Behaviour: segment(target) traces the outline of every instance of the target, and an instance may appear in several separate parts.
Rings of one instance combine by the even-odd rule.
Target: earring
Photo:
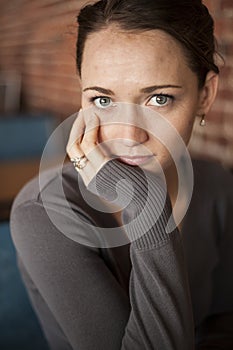
[[[206,127],[205,115],[205,114],[201,116],[200,126],[204,127],[205,125]]]

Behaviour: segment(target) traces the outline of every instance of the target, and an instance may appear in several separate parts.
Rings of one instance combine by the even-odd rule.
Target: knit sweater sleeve
[[[130,248],[130,255],[132,266],[129,288],[131,311],[122,341],[121,350],[159,349],[174,350],[189,350],[194,349],[194,328],[190,296],[181,236],[178,230],[174,229],[170,234],[166,229],[171,212],[171,206],[170,201],[159,178],[149,173],[145,174],[139,167],[132,167],[119,163],[116,159],[106,163],[89,185],[88,189],[123,208],[122,220],[124,224],[126,233],[132,242]]]
[[[22,264],[25,268],[24,276],[29,275],[24,280],[35,308],[53,349],[96,350],[192,350],[194,346],[194,327],[181,237],[177,229],[170,233],[165,230],[171,213],[171,206],[161,183],[157,177],[146,175],[138,168],[125,165],[113,160],[103,166],[88,187],[91,192],[96,191],[108,201],[113,201],[123,209],[123,220],[126,233],[131,241],[130,248],[131,269],[129,285],[129,297],[115,277],[98,249],[89,244],[103,231],[95,226],[94,216],[99,212],[92,213],[89,206],[79,203],[79,195],[77,191],[76,172],[62,174],[67,197],[63,199],[58,189],[59,177],[52,175],[52,179],[46,175],[45,186],[39,191],[37,178],[28,184],[15,201],[11,215],[11,234]],[[75,214],[71,216],[71,207]],[[67,346],[62,345],[66,339]]]

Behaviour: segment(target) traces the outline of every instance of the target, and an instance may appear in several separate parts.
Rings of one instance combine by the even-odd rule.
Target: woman
[[[172,138],[176,130],[184,144],[188,145],[195,118],[200,117],[202,126],[216,96],[219,70],[214,61],[215,50],[212,19],[206,7],[198,0],[102,0],[82,9],[78,18],[77,65],[82,87],[82,108],[71,130],[67,151],[73,165],[64,166],[62,176],[53,170],[43,175],[39,189],[38,179],[28,184],[15,201],[11,218],[12,235],[18,252],[21,272],[51,349],[133,349],[205,349],[210,348],[231,349],[233,345],[232,336],[233,284],[232,279],[232,239],[233,225],[231,212],[233,205],[232,176],[217,165],[193,160],[194,188],[189,210],[182,222],[176,222],[180,230],[170,220],[178,191],[178,176],[174,162],[168,150],[177,149],[178,137]],[[115,232],[120,241],[112,243],[106,232]],[[178,157],[182,158],[183,152],[177,152]],[[65,196],[60,191],[60,180]]]

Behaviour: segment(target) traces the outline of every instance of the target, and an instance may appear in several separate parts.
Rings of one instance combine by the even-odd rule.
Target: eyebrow
[[[168,88],[175,88],[180,89],[183,87],[178,85],[174,85],[168,84],[170,85],[156,85],[144,88],[139,91],[142,93],[150,93],[156,90]]]
[[[154,91],[159,89],[170,88],[175,88],[180,89],[183,87],[178,85],[174,85],[168,84],[170,85],[156,85],[147,87],[140,90],[141,93],[150,93]],[[112,91],[111,90],[96,86],[92,86],[94,87],[89,87],[84,89],[83,92],[90,91],[88,90],[92,90],[108,95],[114,95],[114,92]]]

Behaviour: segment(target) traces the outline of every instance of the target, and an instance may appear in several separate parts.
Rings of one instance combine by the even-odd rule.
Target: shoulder
[[[87,246],[98,247],[96,232],[96,226],[94,209],[90,207],[81,192],[82,181],[72,165],[68,164],[61,169],[57,167],[43,172],[38,176],[30,181],[20,192],[16,198],[12,206],[10,223],[11,223],[11,228],[15,241],[20,237],[28,240],[30,235],[37,239],[47,239],[52,233],[57,240],[62,236]]]
[[[13,204],[12,211],[16,210],[20,207],[32,204],[36,204],[41,205],[51,203],[56,203],[56,199],[59,197],[61,198],[65,191],[67,186],[69,187],[68,183],[73,184],[78,181],[78,174],[73,171],[72,167],[68,164],[62,167],[56,167],[45,171],[41,171],[38,176],[34,178],[30,181],[24,186],[16,197]],[[78,194],[76,190],[75,196],[77,197]]]
[[[19,193],[14,202],[11,212],[11,230],[14,236],[21,234],[25,236],[31,230],[42,236],[48,232],[56,231],[57,237],[61,235],[83,245],[90,247],[105,247],[103,235],[107,239],[111,227],[116,228],[117,224],[112,215],[110,215],[105,203],[101,201],[99,197],[93,194],[87,190],[81,178],[72,165],[68,163],[61,168],[57,167],[43,172],[38,176],[29,182]]]

